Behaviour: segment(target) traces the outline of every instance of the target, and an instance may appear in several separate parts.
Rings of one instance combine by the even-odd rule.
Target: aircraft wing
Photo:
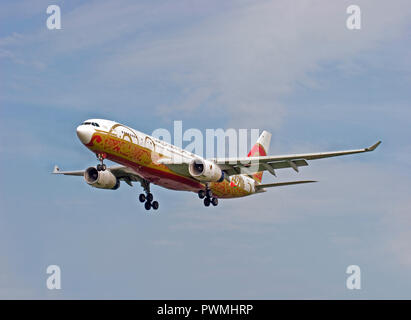
[[[132,186],[132,182],[142,182],[143,180],[140,176],[135,173],[131,168],[124,166],[119,165],[115,165],[107,168],[110,172],[114,174],[119,180],[121,180],[125,181],[128,185]],[[84,176],[84,174],[85,170],[65,171],[61,171],[59,167],[56,165],[53,170],[52,174],[59,174],[75,176]]]
[[[208,159],[219,165],[219,167],[229,175],[244,174],[252,174],[257,172],[266,170],[275,176],[275,169],[291,168],[298,172],[298,167],[304,166],[308,165],[307,160],[312,160],[333,157],[373,151],[380,145],[381,141],[379,141],[368,148],[349,150],[329,152],[315,153],[298,154],[274,156],[245,157],[237,158],[221,158]]]
[[[382,141],[379,141],[370,147],[361,149],[348,150],[328,152],[299,154],[272,156],[244,157],[234,158],[212,158],[207,160],[215,163],[229,176],[241,174],[246,174],[250,175],[262,171],[268,171],[275,176],[275,169],[291,168],[298,172],[300,166],[308,166],[308,160],[312,160],[339,156],[374,151]],[[173,171],[188,177],[190,176],[188,168],[189,164],[189,161],[176,163],[171,159],[162,159],[157,162],[165,165]]]

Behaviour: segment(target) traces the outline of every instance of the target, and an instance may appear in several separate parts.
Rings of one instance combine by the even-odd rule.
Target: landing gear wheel
[[[146,194],[143,193],[139,195],[139,200],[140,202],[144,202],[144,206],[146,210],[150,210],[152,207],[154,210],[158,210],[159,206],[159,204],[157,201],[153,201],[153,195],[150,191],[150,182],[147,180],[144,179],[140,181],[145,193]]]
[[[143,203],[144,201],[145,203],[146,199],[145,193],[144,195],[143,193],[139,195],[139,201]]]
[[[205,193],[207,198],[211,198],[212,196],[212,191],[209,189],[207,189]]]
[[[200,190],[198,193],[199,198],[202,199],[206,196],[204,195],[206,195],[204,190]]]
[[[98,161],[102,162],[100,163],[102,164],[98,164],[96,168],[97,168],[97,171],[105,171],[107,168],[105,164],[103,163],[104,159],[108,156],[104,153],[102,154],[96,154]]]
[[[204,204],[206,207],[210,206],[210,198],[206,197],[205,199],[204,197]]]
[[[211,199],[211,204],[212,202],[213,206],[217,206],[218,204],[218,198],[214,197]]]
[[[154,203],[153,201],[151,205],[154,210],[157,210],[159,207],[159,203],[156,201],[154,201]]]

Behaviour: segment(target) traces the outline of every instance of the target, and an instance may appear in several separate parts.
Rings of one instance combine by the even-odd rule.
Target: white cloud
[[[315,1],[299,1],[297,7],[293,2],[276,1],[270,2],[264,1],[251,4],[245,7],[216,15],[198,25],[166,38],[160,38],[144,44],[138,41],[130,44],[106,63],[107,76],[117,71],[131,79],[152,72],[158,77],[168,79],[182,91],[177,101],[168,105],[169,115],[182,110],[187,111],[187,103],[196,112],[201,109],[211,113],[223,110],[228,112],[233,122],[238,126],[250,124],[250,117],[256,125],[275,126],[285,112],[285,108],[280,99],[292,91],[296,84],[301,84],[311,87],[319,86],[312,73],[322,68],[323,63],[338,61],[346,70],[361,71],[351,60],[364,50],[377,49],[381,41],[386,41],[398,33],[401,34],[409,10],[401,11],[401,1],[393,4],[388,18],[383,5],[374,3],[372,7],[364,2],[363,9],[366,26],[361,32],[354,33],[345,29],[345,1],[338,4]],[[200,88],[206,88],[208,94],[193,102],[193,94]],[[396,22],[391,23],[394,15]]]
[[[139,2],[123,1],[92,1],[62,12],[63,31],[52,32],[45,29],[45,6],[24,2],[25,13],[19,12],[14,5],[0,13],[14,13],[15,21],[38,14],[40,30],[26,32],[21,28],[0,40],[0,57],[2,65],[0,96],[3,101],[22,102],[72,109],[78,108],[129,117],[143,116],[155,118],[160,115],[174,119],[188,117],[212,122],[216,118],[226,115],[230,122],[226,126],[279,128],[285,116],[291,112],[304,121],[309,117],[307,110],[284,105],[283,98],[293,94],[301,86],[316,90],[321,89],[326,81],[315,75],[317,71],[326,70],[331,65],[348,77],[360,75],[367,70],[359,61],[366,61],[371,66],[384,66],[389,63],[403,73],[410,65],[407,56],[397,52],[399,59],[391,62],[389,55],[381,62],[377,53],[392,42],[403,39],[410,16],[410,7],[407,1],[357,1],[363,12],[363,30],[356,32],[348,31],[345,27],[347,1],[272,1],[194,2]],[[88,225],[84,225],[84,238],[77,238],[77,246],[72,246],[71,232],[62,234],[70,239],[68,248],[80,248],[91,261],[103,262],[108,273],[120,259],[127,260],[130,251],[138,252],[146,247],[146,242],[130,241],[138,233],[130,220],[142,227],[140,237],[148,237],[147,245],[157,250],[183,247],[194,233],[219,236],[210,240],[215,247],[237,248],[244,245],[251,252],[259,243],[237,241],[246,233],[252,236],[271,234],[277,229],[293,230],[300,223],[308,221],[324,222],[327,239],[343,251],[356,250],[366,256],[389,256],[406,266],[410,266],[409,211],[409,176],[405,174],[410,147],[401,146],[378,162],[360,162],[366,157],[313,162],[298,175],[290,170],[279,172],[279,180],[318,179],[320,183],[270,189],[266,194],[235,200],[222,200],[219,207],[205,209],[194,194],[179,194],[180,203],[169,196],[165,215],[157,218],[170,223],[171,232],[150,240],[149,236],[160,234],[157,221],[151,225],[141,224],[141,217],[132,218],[125,213],[112,216],[113,221],[126,220],[111,237],[120,240],[122,250],[97,228],[94,218],[91,224],[98,234],[85,247],[82,240],[90,236]],[[58,153],[73,160],[73,152],[65,146],[51,149],[39,143],[35,137],[20,133],[15,140],[25,142],[14,147],[6,143],[1,149],[14,155]],[[356,230],[328,230],[333,219],[344,221],[360,217],[360,224],[376,223],[381,228],[362,235]],[[307,145],[294,144],[297,134],[286,136],[288,145],[279,141],[272,151],[296,152],[322,150],[307,139]],[[407,103],[390,116],[392,126],[409,113]],[[332,121],[318,107],[312,115],[319,124]],[[6,289],[14,286],[4,276],[15,276],[3,267],[0,278]],[[284,265],[289,278],[295,280],[296,273],[289,266]],[[84,193],[88,200],[77,200],[77,207],[90,202],[90,193]],[[214,259],[220,268],[220,259],[209,252],[204,258]],[[385,115],[389,110],[390,102],[381,105]],[[115,260],[107,256],[107,248],[114,253]],[[340,107],[341,114],[354,111]],[[56,204],[40,197],[39,202]],[[105,225],[109,231],[113,224],[111,220]],[[71,208],[61,203],[54,208]],[[227,273],[233,272],[227,259]],[[105,238],[107,246],[101,244],[100,238]],[[266,250],[256,253],[264,258]],[[293,293],[301,291],[300,282]],[[152,269],[149,259],[147,271]]]
[[[141,107],[155,108],[158,114],[191,116],[205,112],[211,119],[226,115],[230,118],[229,126],[259,126],[277,128],[288,110],[282,100],[299,85],[321,89],[321,82],[313,75],[317,71],[326,68],[326,63],[337,63],[342,72],[361,72],[361,68],[352,60],[368,50],[379,50],[386,42],[395,37],[402,38],[410,11],[406,1],[393,1],[388,7],[384,1],[359,1],[363,16],[363,30],[354,32],[345,27],[347,1],[336,2],[312,1],[245,1],[236,7],[232,4],[223,6],[225,10],[217,10],[219,5],[202,3],[201,7],[208,14],[200,14],[195,4],[176,5],[168,2],[157,4],[125,1],[99,1],[81,5],[64,14],[62,32],[51,32],[43,29],[34,35],[25,35],[20,41],[20,48],[6,45],[10,40],[2,39],[2,50],[16,59],[45,69],[39,81],[22,80],[28,84],[23,94],[13,97],[5,87],[4,99],[18,99],[73,108],[96,105],[102,110],[110,110],[113,105],[122,106],[116,111],[126,113]],[[14,73],[8,81],[12,84],[18,82]],[[72,59],[74,70],[65,70]],[[61,86],[55,86],[54,78],[59,78]],[[39,92],[49,92],[47,98]],[[63,90],[68,84],[71,90]],[[51,85],[54,89],[51,93],[48,89]],[[153,88],[146,91],[145,86]]]

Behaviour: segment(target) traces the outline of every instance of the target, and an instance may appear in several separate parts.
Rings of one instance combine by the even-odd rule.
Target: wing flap
[[[295,167],[308,166],[308,164],[306,160],[304,159],[295,159],[297,160],[292,160],[293,165],[292,165],[290,161],[280,161],[268,162],[268,163],[272,168],[277,169],[287,168],[295,166]]]
[[[231,166],[227,164],[219,164],[220,168],[226,172],[229,176],[233,175],[242,174],[246,174],[250,175],[258,172],[268,170],[272,175],[276,176],[275,169],[292,168],[298,172],[298,167],[304,166],[308,166],[307,160],[303,159],[295,159],[297,160],[288,161],[284,160],[280,161],[262,162],[256,162],[258,161],[251,162],[247,164],[238,164]]]

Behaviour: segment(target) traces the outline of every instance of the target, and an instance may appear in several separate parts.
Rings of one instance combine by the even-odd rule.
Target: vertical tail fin
[[[267,131],[263,131],[257,141],[252,148],[248,154],[248,157],[259,156],[266,156],[269,149],[272,134]],[[252,176],[257,182],[261,182],[262,178],[263,172],[257,172],[252,175]]]

